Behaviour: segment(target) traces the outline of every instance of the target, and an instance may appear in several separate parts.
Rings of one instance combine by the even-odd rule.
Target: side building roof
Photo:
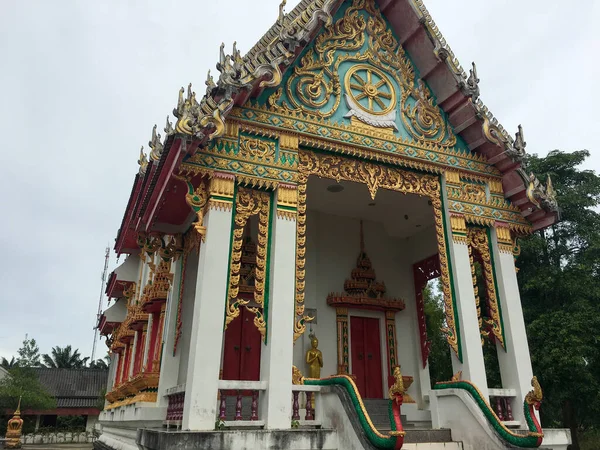
[[[45,368],[35,368],[33,369],[38,376],[40,382],[52,396],[56,398],[57,404],[57,408],[93,408],[98,404],[98,400],[102,395],[102,390],[106,387],[106,383],[108,375],[108,370],[104,369],[67,369]]]

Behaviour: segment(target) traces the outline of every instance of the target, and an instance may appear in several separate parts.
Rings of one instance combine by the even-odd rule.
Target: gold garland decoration
[[[295,293],[295,313],[297,317],[294,322],[294,342],[306,331],[306,323],[312,321],[312,317],[304,315],[305,307],[304,303],[305,299],[305,276],[306,272],[305,268],[306,258],[306,233],[307,187],[308,175],[304,174],[299,174],[299,180],[297,198],[297,219],[296,230],[297,234],[296,239],[296,270]]]
[[[489,310],[491,317],[486,323],[490,328],[492,333],[504,349],[506,349],[504,339],[498,303],[498,298],[495,285],[493,269],[489,245],[488,235],[486,230],[482,228],[468,227],[467,231],[467,235],[469,247],[478,252],[481,257],[483,273],[486,289]]]
[[[473,251],[472,246],[468,244],[468,249],[471,269],[473,286],[478,320],[478,325],[480,330],[481,338],[481,343],[483,346],[485,337],[489,336],[489,332],[483,328],[483,321],[481,313],[481,306],[475,266],[474,264]]]
[[[443,329],[448,343],[456,354],[460,355],[455,319],[454,307],[446,246],[441,195],[441,185],[438,177],[433,175],[416,173],[359,160],[350,159],[335,155],[329,155],[313,153],[308,151],[299,150],[299,170],[306,181],[310,174],[333,179],[337,181],[344,180],[366,184],[373,200],[379,188],[405,193],[427,196],[431,201],[433,208],[444,296],[445,312],[447,326]],[[299,184],[299,200],[298,225],[301,217],[300,207],[305,204],[306,199],[301,197],[306,191],[301,188],[306,182]]]
[[[244,229],[249,218],[255,215],[259,215],[259,240],[257,248],[257,263],[255,275],[255,288],[254,299],[259,307],[247,308],[255,314],[254,323],[265,340],[266,334],[266,325],[263,315],[258,309],[264,306],[266,263],[268,236],[268,227],[270,216],[271,194],[263,191],[239,187],[237,193],[235,201],[235,211],[233,236],[230,259],[230,269],[229,284],[226,303],[225,329],[240,313],[239,307],[248,305],[249,301],[238,298]]]

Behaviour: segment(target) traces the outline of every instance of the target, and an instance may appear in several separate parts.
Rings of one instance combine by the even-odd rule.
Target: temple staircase
[[[432,429],[431,422],[409,422],[404,414],[401,416],[404,429],[406,432],[403,449],[412,450],[436,450],[440,449],[455,450],[463,450],[462,442],[452,442],[451,429]],[[391,430],[388,408],[389,406],[389,400],[385,399],[362,399],[373,424],[380,432],[385,433]]]

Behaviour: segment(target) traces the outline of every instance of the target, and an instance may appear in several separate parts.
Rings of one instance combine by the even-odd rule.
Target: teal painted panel
[[[324,121],[334,124],[350,124],[351,109],[346,99],[346,95],[349,87],[360,85],[360,80],[354,75],[347,83],[346,73],[358,64],[364,64],[365,68],[358,74],[364,79],[364,75],[368,68],[372,69],[372,85],[376,86],[383,81],[376,71],[383,72],[388,82],[378,87],[381,97],[369,105],[369,97],[359,98],[357,103],[376,112],[370,116],[380,116],[388,101],[385,97],[395,91],[396,109],[391,118],[397,129],[393,132],[396,137],[416,142],[415,131],[411,132],[408,128],[411,121],[409,114],[420,114],[424,103],[434,110],[436,115],[440,116],[443,123],[435,137],[450,133],[441,142],[446,145],[454,138],[456,142],[450,147],[458,153],[467,154],[471,152],[462,139],[453,133],[444,112],[437,106],[436,99],[425,82],[419,91],[419,71],[414,65],[409,55],[405,54],[412,80],[406,77],[398,78],[403,75],[379,57],[375,60],[369,57],[370,53],[386,55],[382,49],[379,54],[374,49],[379,45],[374,36],[386,35],[397,43],[398,39],[387,20],[380,12],[375,4],[376,14],[384,20],[385,30],[372,30],[377,23],[371,13],[365,9],[353,10],[346,16],[354,2],[350,0],[346,0],[333,17],[332,27],[323,30],[304,50],[284,75],[280,87],[266,89],[257,100],[258,106],[273,103],[278,106],[305,112],[319,112],[325,114]],[[425,92],[433,102],[421,102],[421,109],[417,109],[417,96],[419,92]],[[340,35],[347,32],[346,40],[331,38],[332,34]],[[357,88],[349,90],[358,98],[361,94]],[[404,112],[401,112],[402,95],[405,91]],[[348,31],[353,29],[363,30],[354,36]],[[312,101],[312,106],[302,101],[303,97]],[[356,111],[364,113],[359,106]],[[324,59],[329,64],[321,64]]]

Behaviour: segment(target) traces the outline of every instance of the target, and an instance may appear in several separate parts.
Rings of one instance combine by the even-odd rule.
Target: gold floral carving
[[[347,158],[335,155],[327,155],[299,150],[299,172],[305,176],[314,175],[333,179],[337,181],[343,180],[357,182],[366,184],[373,199],[379,188],[387,189],[399,192],[423,195],[429,197],[433,208],[440,263],[441,274],[444,296],[446,326],[443,330],[450,346],[456,354],[460,355],[456,330],[454,307],[445,236],[441,195],[441,186],[438,176],[405,171],[398,168],[384,166],[364,161]],[[300,183],[299,188],[299,207],[298,222],[300,225],[300,206],[303,202]],[[297,306],[305,300],[302,295],[302,302],[296,301]],[[302,243],[304,249],[305,238]],[[304,271],[304,263],[301,270]]]
[[[246,157],[263,159],[266,162],[273,162],[275,154],[275,143],[266,141],[256,138],[245,136],[241,136],[239,146],[241,155]]]
[[[485,323],[503,348],[506,348],[505,345],[501,319],[499,309],[499,303],[496,289],[491,256],[487,232],[484,228],[469,227],[467,232],[469,247],[478,252],[481,258],[483,275],[486,289],[489,313],[491,317]]]
[[[468,246],[470,264],[471,268],[473,289],[474,289],[474,295],[476,307],[478,321],[479,331],[480,329],[481,343],[483,346],[484,342],[484,338],[489,336],[489,332],[487,328],[484,329],[483,325],[483,321],[481,313],[481,308],[479,290],[477,279],[476,270],[474,262],[473,254],[473,250],[471,245]]]
[[[297,186],[284,184],[280,184],[277,190],[277,217],[289,220],[296,220],[297,215],[298,197],[298,191]]]
[[[266,336],[266,323],[260,309],[264,306],[268,235],[271,205],[271,193],[239,187],[235,201],[235,210],[233,236],[230,260],[230,268],[229,285],[226,303],[225,329],[240,314],[239,307],[245,306],[255,314],[254,323],[265,340]],[[249,301],[238,298],[240,287],[240,275],[244,230],[250,217],[257,215],[259,219],[259,229],[256,261],[254,299],[258,307],[247,307]]]
[[[279,137],[280,146],[282,149],[297,150],[299,145],[299,140],[297,135],[285,133],[281,133]]]
[[[303,385],[304,383],[304,377],[300,370],[295,366],[292,366],[292,384],[295,385]]]
[[[201,240],[204,241],[206,234],[206,228],[203,224],[205,210],[204,209],[208,200],[208,194],[204,180],[202,180],[197,188],[194,187],[190,180],[187,181],[188,191],[185,198],[187,203],[197,215],[197,220],[194,224],[194,228],[201,237]]]
[[[234,191],[235,183],[235,179],[233,175],[218,172],[214,172],[211,176],[208,189],[209,193],[208,207],[211,209],[216,209],[228,211],[232,210]]]
[[[391,98],[382,98],[378,89],[382,87],[371,83],[365,78],[362,85],[351,73],[345,81],[345,88],[355,100],[364,95],[369,98],[369,104],[359,106],[371,113],[375,112],[393,110],[397,100],[394,84],[389,81],[393,79],[400,90],[400,107],[403,112],[402,119],[409,134],[417,141],[430,141],[442,146],[455,146],[456,139],[440,110],[435,104],[429,89],[421,79],[417,80],[414,69],[406,53],[389,28],[374,0],[354,0],[341,19],[326,26],[324,31],[316,39],[314,47],[303,56],[285,84],[286,99],[282,99],[284,90],[280,88],[269,97],[268,104],[272,110],[288,113],[300,112],[323,118],[331,117],[338,109],[342,96],[340,66],[346,62],[355,62],[367,67],[372,73],[376,72],[380,74],[378,78],[390,87],[384,93]],[[383,104],[378,111],[373,108],[378,99]],[[364,8],[369,16],[361,13]]]
[[[307,196],[306,192],[307,188],[308,175],[299,174],[299,182],[297,190],[297,206],[296,229],[297,233],[296,240],[296,271],[295,294],[295,313],[296,317],[294,321],[294,342],[306,331],[306,323],[312,321],[313,318],[304,314],[305,308],[304,302],[305,298],[305,284],[306,228],[306,207]]]
[[[497,226],[495,229],[496,231],[498,246],[500,252],[512,254],[514,249],[514,244],[510,229],[506,227]]]
[[[466,234],[467,232],[466,222],[464,216],[455,214],[450,214],[450,221],[452,232],[452,237],[454,242],[466,244],[467,242]]]

